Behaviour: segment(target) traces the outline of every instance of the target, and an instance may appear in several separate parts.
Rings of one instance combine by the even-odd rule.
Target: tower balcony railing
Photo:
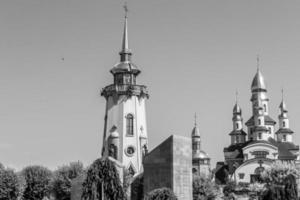
[[[149,93],[148,95],[147,87],[143,85],[139,85],[123,84],[111,84],[102,89],[101,94],[101,96],[108,97],[114,95],[122,95],[133,96],[144,97],[149,98]]]

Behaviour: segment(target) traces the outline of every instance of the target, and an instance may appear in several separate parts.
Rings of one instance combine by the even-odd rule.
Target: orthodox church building
[[[228,172],[232,179],[238,182],[251,182],[256,181],[259,177],[259,175],[264,169],[269,167],[274,161],[279,160],[286,162],[294,162],[299,160],[299,147],[293,143],[293,132],[290,128],[287,106],[286,105],[283,98],[279,106],[279,113],[278,120],[279,128],[276,130],[275,126],[276,122],[269,114],[269,100],[265,83],[264,78],[258,67],[258,69],[252,82],[251,89],[252,116],[245,124],[247,128],[244,128],[243,123],[242,110],[237,100],[233,108],[233,118],[232,116],[233,129],[229,134],[231,143],[228,147],[224,148],[225,165],[226,165]]]
[[[102,151],[102,157],[106,157],[110,156],[116,160],[129,171],[129,173],[133,176],[142,172],[143,168],[142,164],[143,158],[147,151],[148,147],[148,142],[146,118],[145,103],[149,96],[146,87],[147,86],[137,84],[137,77],[141,72],[139,68],[132,62],[132,52],[129,48],[128,43],[127,14],[125,14],[124,27],[122,43],[122,47],[120,53],[120,60],[110,71],[113,76],[113,83],[102,89],[101,94],[106,100],[106,108],[104,120],[104,127]]]

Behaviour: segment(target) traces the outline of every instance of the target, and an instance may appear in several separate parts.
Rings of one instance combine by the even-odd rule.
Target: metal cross
[[[125,11],[125,17],[127,17],[128,10],[127,3],[128,2],[125,2],[123,7]]]

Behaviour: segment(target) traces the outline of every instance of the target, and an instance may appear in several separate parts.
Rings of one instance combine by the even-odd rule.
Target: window
[[[270,135],[272,132],[272,131],[271,127],[268,128]]]
[[[286,122],[284,120],[283,122],[283,128],[287,127],[286,126]]]
[[[236,136],[236,143],[239,143],[239,136]]]
[[[264,106],[264,112],[267,112],[266,104],[262,105]]]
[[[283,141],[286,141],[286,135],[283,135]]]
[[[239,174],[239,179],[244,179],[245,174],[243,173],[239,173],[238,176]]]
[[[239,125],[240,124],[236,123],[236,129],[239,129]]]
[[[244,154],[244,160],[248,160],[248,154]]]
[[[261,119],[258,119],[258,125],[261,125]]]
[[[262,133],[258,133],[258,139],[262,139]]]
[[[133,116],[132,114],[128,114],[126,117],[126,132],[128,136],[133,136]]]

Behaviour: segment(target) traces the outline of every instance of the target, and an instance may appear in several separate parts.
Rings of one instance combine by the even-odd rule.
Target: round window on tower
[[[126,155],[131,157],[131,155],[132,157],[135,152],[135,147],[131,146],[129,146],[125,149],[125,153]]]

